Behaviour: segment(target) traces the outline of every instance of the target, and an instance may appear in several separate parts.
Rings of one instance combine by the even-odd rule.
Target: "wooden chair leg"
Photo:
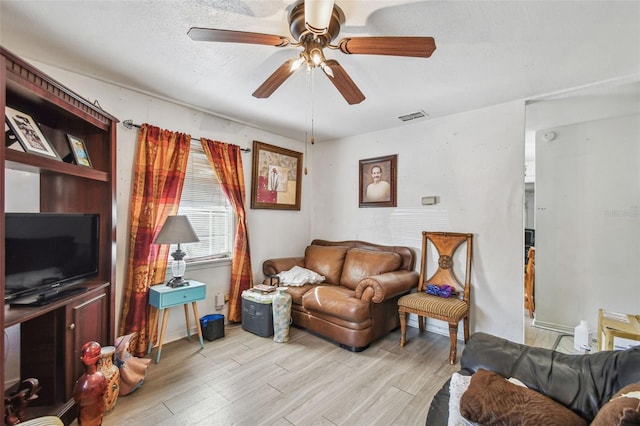
[[[450,343],[450,352],[449,361],[451,365],[455,365],[457,354],[457,337],[458,323],[449,323]]]
[[[400,345],[401,347],[405,346],[406,342],[406,334],[407,320],[408,312],[400,311],[399,310],[400,326],[401,332],[400,341]]]
[[[418,321],[419,329],[420,333],[423,333],[425,330],[425,317],[418,315]]]
[[[465,344],[466,344],[469,338],[469,316],[467,315],[464,319],[464,340]]]

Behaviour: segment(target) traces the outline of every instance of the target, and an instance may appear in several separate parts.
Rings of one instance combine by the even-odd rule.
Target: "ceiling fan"
[[[309,69],[320,67],[348,103],[352,105],[361,102],[366,98],[341,65],[335,59],[325,59],[323,48],[338,50],[346,54],[386,55],[429,58],[436,48],[434,39],[430,37],[344,37],[335,44],[330,43],[336,38],[345,19],[343,11],[331,0],[298,0],[293,6],[288,16],[290,31],[294,41],[285,36],[230,30],[195,27],[189,28],[188,36],[195,41],[230,42],[269,45],[277,47],[292,46],[301,46],[303,50],[298,57],[287,60],[256,89],[252,96],[259,98],[267,98],[277,89],[298,69],[305,63]]]

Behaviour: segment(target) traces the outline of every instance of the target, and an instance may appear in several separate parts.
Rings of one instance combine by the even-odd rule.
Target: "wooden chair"
[[[464,338],[465,344],[469,337],[469,322],[471,279],[472,245],[473,235],[467,233],[425,232],[423,234],[421,261],[421,269],[417,292],[401,297],[398,302],[401,330],[400,346],[404,346],[406,342],[406,330],[408,313],[417,314],[420,333],[424,331],[424,319],[428,317],[448,322],[450,337],[450,352],[449,361],[452,365],[456,363],[457,349],[457,333],[459,321],[464,320]],[[464,285],[459,281],[453,272],[453,258],[455,251],[466,241],[466,263]],[[458,295],[446,298],[425,293],[428,284],[449,285],[458,291]],[[430,241],[439,254],[437,270],[427,280],[427,248]]]
[[[524,286],[525,294],[524,298],[525,308],[528,310],[530,318],[534,318],[535,306],[534,296],[535,276],[535,247],[530,247],[528,254],[528,261],[525,270]]]

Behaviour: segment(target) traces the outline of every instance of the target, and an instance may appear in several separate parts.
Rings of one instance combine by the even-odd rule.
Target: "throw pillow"
[[[340,280],[340,284],[350,289],[355,290],[359,282],[365,278],[397,270],[401,265],[402,259],[398,253],[391,252],[377,251],[355,248],[351,248],[347,253],[342,274]]]
[[[463,394],[467,390],[472,376],[463,375],[456,372],[451,376],[449,391],[449,407],[448,426],[474,426],[478,423],[474,423],[464,418],[460,412],[460,400]]]
[[[601,407],[591,425],[594,426],[623,426],[634,424],[640,424],[640,383],[634,383],[623,388],[611,398],[611,400]]]
[[[326,282],[330,284],[338,284],[342,272],[344,261],[348,248],[341,246],[329,246],[309,245],[305,251],[305,268],[309,269],[325,276]]]
[[[311,284],[317,284],[323,282],[325,279],[325,277],[313,271],[296,265],[288,271],[283,271],[278,274],[281,284],[287,286],[301,286],[308,283]]]
[[[472,377],[467,391],[461,396],[460,409],[462,416],[470,420],[487,426],[496,425],[522,425],[569,426],[574,425],[587,426],[586,421],[566,407],[541,394],[530,389],[513,384],[506,380],[501,376],[491,371],[479,369]]]

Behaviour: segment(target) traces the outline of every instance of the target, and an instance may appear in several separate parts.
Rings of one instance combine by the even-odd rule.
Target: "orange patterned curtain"
[[[230,302],[228,318],[232,322],[240,322],[242,318],[241,299],[242,291],[253,286],[251,262],[245,208],[245,190],[244,177],[240,147],[202,138],[201,142],[208,159],[214,170],[223,190],[238,218],[234,242],[234,249],[232,259],[232,266],[230,290]]]
[[[148,295],[149,287],[163,282],[165,278],[169,246],[152,244],[166,218],[177,213],[186,171],[190,145],[190,135],[167,131],[144,123],[139,132],[130,210],[129,252],[123,304],[119,331],[119,335],[126,335],[134,332],[138,335],[131,341],[129,349],[132,354],[139,357],[146,355],[151,332],[148,328],[148,324],[152,323],[152,315],[157,315],[155,309],[151,315],[148,303]]]

